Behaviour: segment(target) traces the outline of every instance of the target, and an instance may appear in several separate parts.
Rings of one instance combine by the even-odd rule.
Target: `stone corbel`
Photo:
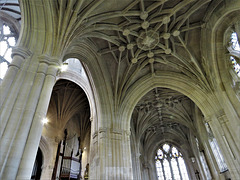
[[[212,120],[213,119],[209,116],[205,117],[204,118],[204,123],[210,123]]]

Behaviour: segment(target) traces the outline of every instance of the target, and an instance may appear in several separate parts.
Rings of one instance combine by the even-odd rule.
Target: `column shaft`
[[[17,77],[17,81],[14,81],[14,84],[11,86],[10,93],[15,93],[10,97],[5,98],[4,105],[3,104],[0,114],[1,112],[1,119],[4,119],[2,123],[1,124],[1,129],[0,133],[1,137],[0,142],[0,177],[1,177],[7,164],[8,159],[12,146],[12,145],[17,134],[18,129],[21,123],[23,114],[24,114],[24,110],[27,103],[28,97],[32,87],[32,82],[34,81],[34,77],[35,77],[34,73],[38,67],[36,66],[33,68],[28,68],[28,64],[25,64],[25,67],[20,71],[19,72]]]
[[[21,180],[30,179],[31,177],[32,170],[34,163],[41,136],[43,125],[41,121],[46,115],[51,95],[53,87],[55,83],[57,70],[56,66],[49,66],[47,74],[44,83],[35,113],[32,123],[31,127],[23,154],[17,175],[17,179],[23,179]]]
[[[95,167],[91,166],[90,169],[90,179],[94,179],[115,180],[129,180],[133,179],[132,172],[131,154],[130,145],[129,133],[125,132],[127,131],[117,130],[117,131],[106,128],[107,129],[100,129],[98,132],[98,142],[99,154],[99,158],[95,164]]]
[[[14,47],[13,50],[12,54],[13,58],[11,63],[8,68],[7,72],[1,84],[0,89],[1,94],[0,99],[0,107],[2,106],[4,101],[9,93],[9,90],[13,82],[16,78],[16,76],[20,69],[25,59],[31,55],[31,52],[27,50],[20,47]]]
[[[31,127],[32,121],[38,102],[43,83],[45,78],[45,74],[47,70],[48,65],[44,63],[40,63],[38,70],[38,71],[34,80],[34,84],[33,84],[31,92],[28,98],[27,104],[24,111],[23,116],[21,120],[18,128],[16,132],[16,137],[11,137],[14,138],[13,141],[11,148],[9,157],[8,157],[6,166],[3,177],[7,178],[8,179],[15,178],[16,176],[22,155],[28,135],[30,127]],[[11,133],[11,130],[7,132]],[[15,150],[17,149],[18,151]]]

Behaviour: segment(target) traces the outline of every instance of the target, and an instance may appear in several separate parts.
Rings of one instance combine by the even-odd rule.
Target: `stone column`
[[[141,163],[140,159],[141,155],[139,151],[138,145],[137,147],[138,149],[136,149],[136,156],[135,154],[136,161],[136,165],[135,163],[136,167],[136,175],[135,173],[136,177],[133,177],[140,180],[142,179],[141,174],[141,169],[140,165]]]
[[[130,143],[130,131],[112,129],[108,128],[99,128],[97,136],[95,133],[95,138],[98,137],[98,156],[95,156],[94,165],[94,166],[90,164],[90,179],[100,179],[113,180],[111,179],[120,180],[129,180],[133,179],[132,172],[131,154]]]
[[[149,172],[149,176],[151,180],[157,180],[157,173],[155,163],[155,161],[151,160],[149,160],[150,167]]]
[[[7,123],[0,141],[0,145],[1,149],[0,153],[1,157],[0,161],[1,163],[1,170],[0,177],[4,179],[16,179],[16,176],[19,169],[19,165],[21,161],[25,161],[22,158],[23,153],[26,148],[25,146],[31,146],[37,144],[35,155],[29,153],[28,155],[29,159],[31,157],[34,163],[35,158],[37,151],[39,141],[40,141],[42,124],[41,125],[41,120],[45,115],[47,110],[48,104],[45,98],[50,98],[49,93],[51,96],[51,91],[53,86],[55,82],[55,77],[57,69],[57,65],[50,65],[50,61],[44,57],[37,58],[33,55],[32,59],[27,60],[22,67],[12,85],[9,90],[12,95],[17,97],[12,97],[11,101],[7,98],[3,104],[13,103],[11,107],[7,106],[3,107],[9,111],[10,111],[9,116],[5,113],[4,117],[7,119]],[[27,138],[30,139],[32,134],[37,134],[40,139],[35,139],[34,143],[26,144]],[[31,176],[32,168],[27,171],[23,170],[25,172],[30,172],[29,176]],[[37,128],[32,130],[37,120]],[[40,110],[45,110],[45,112],[40,112]],[[55,73],[54,78],[48,78],[53,76]],[[23,178],[28,180],[30,178]],[[16,91],[15,93],[12,91]]]
[[[1,138],[6,127],[8,119],[10,115],[19,91],[23,80],[22,76],[26,73],[24,72],[23,71],[23,63],[31,54],[30,52],[26,50],[19,47],[13,49],[13,53],[12,54],[13,58],[12,62],[9,66],[9,67],[0,87],[1,96],[0,97],[0,136]]]
[[[56,81],[56,75],[58,70],[58,66],[54,64],[49,66],[47,72],[38,103],[34,116],[31,126],[31,127],[24,150],[23,154],[17,175],[17,179],[21,180],[30,179],[31,177],[32,170],[37,152],[41,136],[43,125],[41,121],[46,115],[53,87]]]
[[[142,171],[143,174],[144,175],[142,175],[144,180],[150,180],[149,170],[150,166],[148,162],[144,160],[142,168],[143,173]]]
[[[3,130],[1,130],[0,149],[0,177],[4,177],[6,175],[12,176],[14,173],[13,169],[17,169],[18,165],[18,161],[21,157],[21,149],[14,149],[15,141],[17,137],[21,138],[21,133],[18,137],[18,131],[21,127],[23,120],[24,115],[30,112],[28,108],[26,108],[30,102],[28,101],[29,95],[32,91],[32,84],[35,78],[35,74],[38,68],[38,63],[34,64],[34,66],[29,67],[30,61],[29,59],[24,59],[25,63],[18,72],[16,79],[12,83],[11,87],[8,91],[8,94],[4,94],[8,97],[2,99],[5,99],[1,108],[1,115],[4,120],[4,125],[2,126]],[[12,169],[11,173],[6,173],[9,171],[6,169]],[[16,143],[20,144],[25,142],[16,141]],[[31,61],[36,61],[35,56]],[[8,71],[8,74],[12,72],[13,71]],[[5,178],[8,179],[15,179],[13,178]],[[32,104],[33,108],[34,106],[33,102]]]
[[[25,59],[31,56],[32,53],[28,50],[20,47],[14,47],[12,51],[12,58],[13,58],[11,63],[8,68],[7,72],[4,78],[0,87],[1,96],[0,97],[0,107],[2,106],[5,99],[6,99],[8,93],[8,97],[12,95],[9,92],[9,90],[15,79],[16,79],[17,73],[19,73],[19,71]],[[0,131],[1,133],[1,129]],[[2,129],[2,126],[1,127]]]

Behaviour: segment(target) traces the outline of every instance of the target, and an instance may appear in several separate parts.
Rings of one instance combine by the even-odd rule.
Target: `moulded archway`
[[[67,71],[64,71],[60,73],[57,77],[56,81],[63,79],[70,81],[78,85],[85,93],[88,99],[90,107],[90,117],[91,121],[94,120],[94,124],[98,125],[97,124],[96,113],[97,112],[96,103],[96,96],[97,96],[94,92],[93,87],[89,80],[89,75],[86,76],[84,75],[86,72],[83,64],[83,69],[84,73],[81,74],[77,73],[70,69],[67,69]],[[80,59],[79,61],[81,62]]]
[[[80,59],[85,70],[90,84],[92,93],[94,97],[95,106],[96,114],[96,118],[98,119],[95,123],[96,128],[103,127],[107,127],[111,126],[111,122],[108,121],[111,119],[111,115],[109,107],[113,106],[113,99],[111,87],[109,83],[110,82],[109,78],[109,74],[105,71],[107,67],[100,61],[101,57],[97,54],[97,50],[95,46],[92,42],[87,39],[80,39],[76,38],[76,39],[72,41],[68,48],[66,50],[63,59],[74,58]]]
[[[217,99],[214,94],[209,94],[204,90],[200,88],[190,79],[185,76],[175,73],[163,72],[159,72],[153,77],[149,75],[137,81],[134,86],[130,88],[124,102],[123,101],[122,111],[125,115],[122,120],[123,120],[123,124],[122,124],[124,128],[129,129],[130,125],[130,118],[133,110],[138,101],[148,92],[152,89],[156,87],[162,87],[172,89],[177,91],[181,93],[189,98],[199,107],[202,112],[206,117],[210,116],[221,109]]]
[[[75,158],[79,159],[76,166],[79,167],[78,171],[74,170],[75,174],[73,175],[78,176],[82,174],[81,164],[87,164],[89,154],[88,153],[90,149],[90,137],[91,129],[90,114],[91,110],[90,109],[89,100],[86,94],[82,88],[77,84],[71,81],[62,78],[57,80],[55,85],[54,85],[50,101],[47,115],[48,121],[44,126],[42,136],[44,136],[51,147],[51,152],[47,166],[44,176],[45,179],[67,176],[71,176],[71,171],[69,172],[62,169],[72,168],[73,167],[68,165],[62,166],[64,160],[65,162],[67,157],[71,157],[71,163],[76,162]],[[84,154],[84,163],[82,163],[82,157],[83,150],[86,145],[88,150]],[[64,151],[59,147],[64,146]],[[85,91],[88,85],[88,84],[85,84]],[[63,160],[59,160],[61,155]],[[61,167],[57,166],[61,163]],[[87,83],[86,79],[84,83]],[[65,152],[65,148],[67,149]]]
[[[198,132],[199,132],[195,126],[197,120],[193,112],[196,106],[191,100],[181,93],[168,88],[161,88],[157,87],[152,89],[144,95],[134,108],[134,110],[131,119],[131,143],[134,174],[138,179],[156,179],[156,175],[155,166],[153,162],[155,152],[159,144],[170,142],[184,150],[184,156],[189,169],[188,173],[190,177],[194,177],[194,171],[200,167],[196,165],[193,168],[189,158],[195,156],[193,151],[191,149],[189,138],[191,133],[198,137]],[[201,176],[204,176],[203,172]]]
[[[228,127],[229,132],[225,131],[223,134],[229,134],[230,137],[228,137],[227,142],[231,149],[229,149],[225,152],[228,153],[239,154],[240,150],[239,138],[240,136],[240,128],[239,123],[240,111],[239,107],[240,103],[236,93],[235,88],[239,91],[239,87],[235,87],[233,83],[233,78],[230,73],[230,56],[228,50],[230,39],[228,30],[232,27],[234,23],[238,22],[240,17],[239,15],[240,13],[240,2],[233,3],[230,1],[224,1],[225,4],[224,7],[219,5],[213,12],[217,15],[213,17],[209,13],[206,17],[210,17],[206,24],[206,28],[203,32],[204,37],[202,44],[207,46],[205,47],[210,51],[204,51],[203,54],[209,57],[209,65],[213,70],[212,77],[215,81],[216,93],[219,100],[223,107],[227,117]],[[236,156],[230,163],[237,163],[231,166],[238,167],[240,159]],[[239,170],[235,169],[237,176],[239,176]],[[206,41],[206,38],[210,39],[210,43]],[[214,127],[213,130],[218,131]]]
[[[215,10],[216,17],[210,17],[206,24],[206,28],[203,32],[204,37],[201,43],[206,46],[211,51],[203,51],[204,56],[208,56],[210,60],[208,61],[209,67],[213,69],[212,77],[214,80],[216,89],[218,90],[218,98],[220,102],[224,102],[224,109],[229,112],[227,114],[230,119],[236,119],[240,115],[240,111],[238,107],[240,103],[238,98],[236,97],[236,93],[233,89],[233,83],[232,85],[233,80],[230,74],[229,70],[229,66],[230,62],[227,48],[228,48],[230,37],[227,37],[227,31],[235,22],[239,21],[240,15],[239,17],[240,11],[239,12],[240,4],[238,3],[232,3],[226,0],[224,9],[222,6],[218,6]],[[210,43],[206,39],[206,37],[211,40]]]

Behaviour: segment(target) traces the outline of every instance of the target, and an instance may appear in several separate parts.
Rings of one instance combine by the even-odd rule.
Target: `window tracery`
[[[232,79],[232,87],[235,92],[236,96],[240,102],[240,41],[239,43],[240,37],[240,23],[239,21],[234,23],[233,24],[231,27],[230,26],[226,32],[225,37],[225,41],[228,53],[227,58],[229,62],[228,66],[230,75]]]
[[[231,54],[230,59],[232,63],[234,71],[235,71],[238,76],[239,77],[240,77],[240,73],[239,56],[237,55],[240,55],[240,48],[237,32],[233,32],[231,35],[230,44],[231,44],[230,53]]]
[[[155,158],[155,162],[157,173],[158,180],[173,180],[171,179],[178,180],[187,180],[189,179],[186,166],[185,163],[182,153],[175,147],[169,144],[166,143],[158,149]]]
[[[195,137],[195,140],[197,148],[199,152],[199,155],[202,166],[207,179],[207,180],[211,180],[212,178],[208,165],[206,160],[205,155],[203,150],[201,151],[200,152],[199,141],[197,137]]]
[[[0,79],[1,81],[4,77],[8,68],[8,65],[11,63],[12,59],[11,55],[12,53],[12,48],[15,46],[17,38],[17,33],[13,30],[11,28],[8,24],[5,23],[4,22],[0,28]]]
[[[224,172],[228,170],[228,168],[226,164],[224,159],[217,142],[208,123],[205,123],[206,128],[208,133],[208,138],[210,146],[212,150],[214,156],[218,165],[220,172]]]

